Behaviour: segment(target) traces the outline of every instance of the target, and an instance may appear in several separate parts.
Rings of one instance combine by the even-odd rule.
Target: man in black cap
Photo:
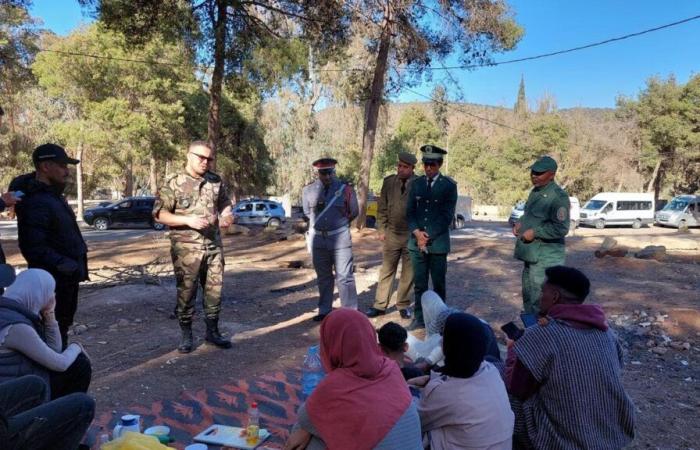
[[[374,305],[365,312],[368,317],[374,317],[385,314],[392,295],[394,281],[400,260],[401,264],[401,273],[396,293],[396,304],[402,318],[411,319],[410,302],[411,291],[413,287],[413,270],[408,251],[408,224],[406,218],[406,207],[411,185],[415,179],[414,170],[417,160],[414,154],[406,152],[400,152],[398,156],[397,173],[384,178],[378,202],[377,213],[377,228],[379,240],[383,242],[383,259],[376,291]]]
[[[445,284],[447,256],[450,250],[450,242],[449,227],[453,220],[458,195],[456,182],[440,173],[444,155],[448,152],[434,145],[423,145],[420,150],[424,153],[422,159],[425,175],[418,178],[413,182],[407,204],[407,218],[410,237],[408,245],[414,272],[415,296],[414,319],[407,329],[412,330],[424,327],[424,322],[420,296],[428,289],[429,279],[432,279],[433,290],[446,302],[446,288]]]
[[[304,214],[310,219],[309,226],[308,244],[317,276],[319,289],[318,314],[312,320],[321,321],[331,312],[335,279],[342,307],[357,309],[357,293],[353,270],[353,260],[350,224],[358,214],[359,210],[355,191],[350,184],[338,179],[335,174],[336,159],[331,158],[321,158],[312,163],[318,179],[303,188],[302,199]]]
[[[542,285],[545,279],[546,268],[565,264],[565,237],[569,230],[569,215],[570,203],[568,194],[553,181],[558,167],[556,161],[548,156],[542,156],[531,167],[530,177],[534,187],[530,193],[525,206],[524,213],[513,228],[513,234],[517,237],[514,257],[524,262],[522,277],[522,291],[524,311],[530,314],[538,315]]]
[[[70,177],[69,165],[79,164],[79,160],[70,158],[62,147],[55,144],[43,144],[35,149],[32,155],[35,171],[15,178],[10,185],[10,191],[22,191],[25,195],[15,207],[17,215],[19,248],[30,268],[39,268],[48,271],[56,280],[56,307],[55,312],[61,335],[63,348],[67,347],[67,332],[72,322],[77,308],[78,288],[80,282],[88,279],[87,258],[87,248],[76,220],[76,216],[64,197],[63,192]]]

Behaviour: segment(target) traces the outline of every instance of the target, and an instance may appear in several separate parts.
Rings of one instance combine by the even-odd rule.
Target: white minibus
[[[636,229],[645,224],[650,224],[654,222],[654,195],[650,193],[599,193],[587,202],[581,210],[580,217],[580,224],[594,226],[600,230],[608,225],[630,225]]]

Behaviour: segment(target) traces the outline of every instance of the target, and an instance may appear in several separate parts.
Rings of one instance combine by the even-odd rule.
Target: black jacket
[[[9,188],[12,191],[21,191],[25,194],[21,201],[14,206],[17,215],[19,248],[30,268],[42,268],[58,279],[80,281],[88,279],[87,264],[87,248],[76,220],[76,216],[61,193],[53,187],[36,180],[34,172],[13,178]]]

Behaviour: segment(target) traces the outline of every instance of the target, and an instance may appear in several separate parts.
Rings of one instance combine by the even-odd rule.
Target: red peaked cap
[[[335,169],[336,164],[338,163],[336,159],[330,158],[320,158],[312,163],[312,165],[315,169],[319,170],[326,169]]]

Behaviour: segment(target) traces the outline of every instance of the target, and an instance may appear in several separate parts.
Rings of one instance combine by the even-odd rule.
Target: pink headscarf
[[[366,316],[356,310],[341,308],[328,315],[321,325],[320,334],[322,363],[328,375],[317,387],[306,402],[307,411],[314,426],[329,449],[372,449],[386,436],[410,405],[411,395],[398,366],[394,361],[383,356],[376,340],[376,333]]]

